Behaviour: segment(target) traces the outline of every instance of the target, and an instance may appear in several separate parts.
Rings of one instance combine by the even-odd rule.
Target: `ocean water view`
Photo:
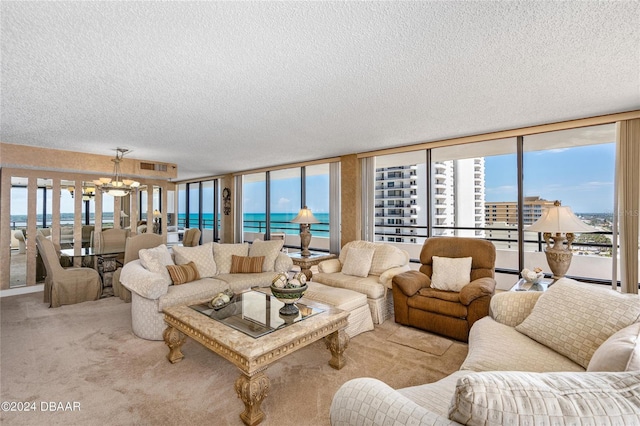
[[[271,221],[271,232],[282,232],[292,235],[299,235],[299,225],[294,223],[289,222],[296,217],[297,213],[271,213],[270,217]],[[243,232],[262,233],[266,232],[266,214],[262,213],[245,213],[243,216]],[[314,236],[323,237],[329,237],[329,213],[314,213],[314,215],[321,223],[311,225],[311,231]],[[213,229],[214,222],[212,213],[204,213],[202,217],[204,229]],[[178,226],[185,226],[186,222],[186,214],[180,213],[178,216]],[[198,214],[189,214],[189,223],[191,227],[198,222]]]

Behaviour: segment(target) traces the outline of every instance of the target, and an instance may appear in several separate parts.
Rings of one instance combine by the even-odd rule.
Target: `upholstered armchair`
[[[466,342],[468,338],[469,331],[474,322],[488,314],[490,301],[495,289],[496,283],[494,277],[496,252],[493,244],[483,239],[455,237],[433,237],[426,240],[420,254],[421,265],[419,271],[413,270],[394,276],[392,286],[394,305],[395,321],[401,324],[411,326]],[[465,281],[459,281],[455,286],[447,282],[447,275],[463,277]],[[466,266],[459,266],[467,261]],[[443,289],[443,281],[447,289]]]
[[[70,268],[66,269],[61,266],[57,251],[54,243],[47,238],[41,235],[37,235],[36,242],[38,251],[43,260],[46,270],[46,274],[44,290],[44,303],[50,303],[50,307],[58,307],[62,305],[72,304],[99,299],[102,288],[100,277],[97,271],[91,268]]]
[[[197,228],[192,228],[185,230],[183,238],[183,246],[188,247],[192,247],[196,246],[200,244],[201,231]]]
[[[124,265],[139,258],[139,250],[156,247],[164,243],[161,235],[150,233],[145,233],[126,238],[124,254]],[[118,297],[127,303],[131,303],[131,291],[122,285],[120,281],[120,275],[123,268],[118,268],[113,275],[112,285],[115,298]]]

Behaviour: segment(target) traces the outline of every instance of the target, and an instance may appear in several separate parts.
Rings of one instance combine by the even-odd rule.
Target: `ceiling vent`
[[[166,172],[168,168],[167,169],[167,164],[154,163],[144,162],[140,162],[140,169],[142,170],[146,170],[157,171]]]

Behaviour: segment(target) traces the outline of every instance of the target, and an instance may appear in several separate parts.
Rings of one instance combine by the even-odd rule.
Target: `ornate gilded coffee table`
[[[326,337],[326,345],[331,353],[330,366],[340,370],[347,362],[343,354],[350,340],[344,330],[348,322],[349,312],[321,304],[299,305],[300,311],[296,318],[281,317],[278,311],[283,304],[267,294],[255,290],[239,294],[234,303],[218,311],[208,308],[205,302],[198,302],[188,306],[175,306],[164,309],[164,318],[168,326],[164,333],[164,340],[169,348],[168,360],[174,364],[184,357],[180,349],[188,336],[229,361],[242,371],[235,383],[235,390],[246,407],[240,416],[246,425],[256,425],[264,419],[265,415],[260,406],[269,391],[270,381],[265,372],[268,366],[284,356]]]

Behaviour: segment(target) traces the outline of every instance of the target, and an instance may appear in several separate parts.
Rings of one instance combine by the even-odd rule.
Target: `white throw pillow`
[[[190,263],[192,261],[194,262],[199,273],[200,278],[213,277],[216,275],[216,266],[213,254],[213,243],[209,243],[193,247],[175,246],[174,245],[173,250],[175,257],[175,263],[179,265]]]
[[[162,244],[154,248],[146,249],[141,249],[139,252],[139,258],[143,267],[151,272],[162,274],[163,279],[168,285],[172,284],[172,280],[167,268],[168,265],[173,265],[175,264],[166,245]]]
[[[350,248],[348,252],[343,266],[341,272],[347,275],[362,277],[367,277],[372,261],[375,249],[371,248]]]
[[[587,370],[588,372],[597,371],[640,371],[640,323],[635,323],[620,330],[607,339],[594,353],[589,363]]]
[[[590,373],[578,372],[540,373],[518,372],[479,372],[466,375],[458,379],[456,389],[449,408],[449,419],[467,425],[566,425],[639,424],[640,418],[637,402],[640,395],[640,372]]]
[[[247,257],[249,253],[249,245],[245,243],[231,244],[227,244],[213,243],[214,251],[213,250],[214,260],[216,264],[218,273],[221,274],[226,274],[230,273],[232,261],[232,255]]]
[[[274,270],[275,261],[283,246],[285,240],[276,240],[264,241],[256,238],[249,247],[249,257],[257,257],[264,256],[264,260],[262,268],[262,272],[269,272]]]
[[[640,297],[635,294],[620,293],[609,288],[578,282],[574,280],[564,278],[559,280],[540,296],[531,313],[522,323],[516,326],[516,330],[570,359],[586,369],[596,349],[617,331],[638,321],[640,317]]]
[[[451,258],[432,256],[432,267],[431,288],[447,291],[452,291],[457,292],[461,291],[463,287],[470,283],[470,277],[472,261],[472,257],[458,258]]]

